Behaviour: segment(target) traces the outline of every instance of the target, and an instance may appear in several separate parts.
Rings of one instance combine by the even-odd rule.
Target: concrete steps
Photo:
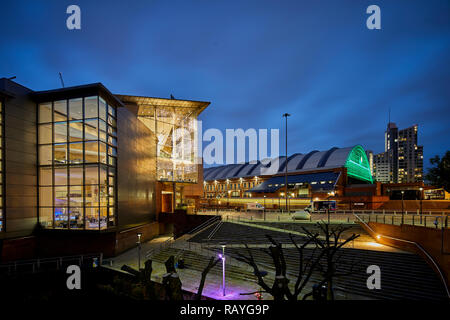
[[[435,274],[429,266],[418,256],[411,254],[405,254],[375,251],[352,249],[342,249],[342,262],[338,268],[338,272],[349,272],[352,261],[358,262],[351,275],[335,279],[335,285],[352,293],[373,298],[384,299],[433,300],[446,300],[445,290]],[[366,286],[367,277],[366,270],[368,266],[373,264],[379,266],[381,270],[381,290],[369,290]],[[295,279],[298,268],[298,254],[296,249],[286,248],[284,252],[287,265],[287,273]],[[264,253],[257,249],[251,249],[256,261],[266,264],[271,265],[271,258]],[[245,254],[246,249],[236,248],[230,248],[227,252],[233,256],[236,256],[238,251]],[[308,259],[312,253],[312,249],[305,249],[305,259]],[[317,273],[312,281],[320,279],[320,275]]]

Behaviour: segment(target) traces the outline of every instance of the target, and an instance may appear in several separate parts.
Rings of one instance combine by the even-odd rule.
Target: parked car
[[[311,216],[311,214],[309,212],[305,211],[295,211],[291,216],[293,220],[310,220]]]

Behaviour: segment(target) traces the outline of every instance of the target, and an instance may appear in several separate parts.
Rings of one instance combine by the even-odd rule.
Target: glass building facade
[[[156,155],[157,181],[198,183],[198,159],[196,158],[198,154],[197,127],[197,118],[200,108],[196,105],[193,106],[175,105],[179,101],[169,100],[166,105],[158,99],[148,98],[141,106],[139,114],[139,119],[156,135]],[[173,102],[174,106],[168,104]]]
[[[105,229],[116,225],[117,221],[117,187],[117,142],[116,107],[107,104],[100,96],[89,96],[80,98],[45,102],[38,105],[38,164],[39,196],[38,200],[39,214],[39,221],[42,227],[53,229],[93,230]]]
[[[197,183],[198,172],[195,158],[197,154],[196,131],[196,116],[192,116],[189,111],[182,108],[168,107],[160,107],[155,109],[157,145],[157,179],[161,181],[173,181]]]

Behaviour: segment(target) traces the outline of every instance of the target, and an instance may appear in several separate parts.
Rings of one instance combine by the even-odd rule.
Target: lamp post
[[[330,207],[328,203],[327,205],[327,212],[328,224],[330,224]],[[334,194],[334,191],[328,193],[327,201],[329,201],[330,197],[334,196],[335,192]]]
[[[423,191],[423,187],[421,187],[419,188],[420,192],[420,222],[422,225],[422,207]]]
[[[266,204],[265,199],[266,201],[266,195],[264,195],[264,206],[263,211],[264,217],[264,221],[266,221]]]
[[[142,269],[140,268],[141,264],[141,239],[142,233],[137,233],[138,241],[137,240],[138,250],[138,270]]]
[[[281,197],[284,197],[285,194],[282,192],[280,194],[279,202],[280,212],[282,212],[282,210],[280,202]]]
[[[289,214],[288,199],[288,179],[287,175],[288,171],[288,166],[287,159],[288,157],[287,152],[288,154],[287,145],[288,138],[287,135],[287,120],[289,116],[292,116],[288,113],[283,114],[283,116],[285,118],[286,127],[285,125],[286,132],[285,145],[285,153],[286,151],[285,158],[285,183],[286,201],[286,209]]]
[[[422,216],[422,208],[423,192],[423,187],[421,187],[419,188],[420,192],[420,213]]]
[[[279,193],[278,201],[279,199],[278,204],[278,211],[281,212],[281,203],[280,205],[281,197],[281,193]]]
[[[402,197],[401,195],[402,199],[401,197],[402,201],[402,215],[401,224],[405,223],[404,222],[404,192],[402,189],[401,193]]]
[[[221,245],[222,247],[222,254],[221,254],[218,256],[222,259],[222,263],[223,279],[223,286],[222,284],[223,290],[223,296],[227,295],[226,294],[225,289],[225,245]]]

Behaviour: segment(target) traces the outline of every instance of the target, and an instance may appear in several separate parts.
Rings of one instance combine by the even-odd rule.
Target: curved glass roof
[[[295,172],[310,171],[316,169],[320,169],[346,167],[348,175],[355,178],[369,182],[373,182],[366,153],[362,146],[358,145],[352,147],[340,148],[334,147],[325,151],[313,151],[306,154],[297,153],[288,157],[288,172]],[[285,172],[285,156],[280,156],[269,161],[269,163],[263,162],[226,165],[204,169],[204,181],[232,179],[253,176],[281,174]],[[273,172],[267,172],[267,168],[271,166],[272,163],[275,169]]]

